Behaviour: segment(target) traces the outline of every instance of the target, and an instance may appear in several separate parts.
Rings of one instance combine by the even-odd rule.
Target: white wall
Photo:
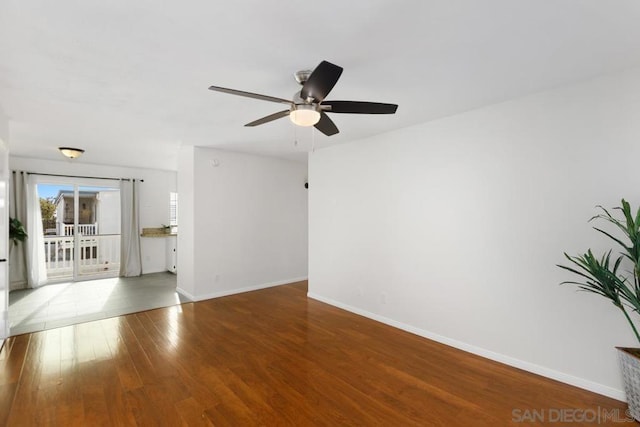
[[[180,155],[179,166],[180,228],[178,246],[179,287],[196,299],[210,298],[307,278],[307,191],[304,186],[307,169],[305,164],[268,157],[243,154],[211,149],[186,147]],[[184,221],[193,226],[193,265],[182,254],[183,244],[188,244],[189,236],[181,234]],[[193,268],[193,293],[183,288],[183,272],[188,268]],[[186,200],[191,196],[183,188],[190,185],[182,182],[183,170],[187,177],[192,163],[193,179],[191,185],[193,192],[191,204]]]
[[[195,285],[195,266],[194,268],[195,234],[194,224],[195,218],[195,174],[194,170],[195,154],[195,148],[191,146],[184,146],[179,150],[178,157],[178,172],[177,176],[178,186],[178,196],[179,224],[177,240],[177,267],[178,273],[177,284],[178,288],[184,295],[195,296],[197,293]]]
[[[32,172],[110,178],[126,178],[143,179],[144,183],[140,183],[140,228],[160,227],[162,223],[167,224],[169,215],[169,192],[176,191],[176,172],[170,171],[89,164],[83,163],[81,159],[73,161],[53,161],[10,156],[9,163],[11,170],[22,170]],[[142,266],[143,274],[166,271],[166,243],[164,238],[141,238]]]
[[[320,150],[310,155],[309,294],[314,297],[495,359],[615,397],[624,398],[614,345],[638,346],[622,315],[607,300],[558,283],[570,277],[554,265],[564,262],[563,253],[610,248],[609,242],[593,230],[587,220],[596,213],[594,205],[617,206],[623,196],[636,208],[640,205],[638,162],[640,155],[640,70],[636,69],[431,122],[345,145]]]

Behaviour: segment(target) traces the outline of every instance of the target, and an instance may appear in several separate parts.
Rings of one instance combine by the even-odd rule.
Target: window
[[[174,227],[177,227],[178,223],[178,194],[175,192],[170,192],[169,211],[169,224],[172,228],[172,232],[178,230],[173,230]]]

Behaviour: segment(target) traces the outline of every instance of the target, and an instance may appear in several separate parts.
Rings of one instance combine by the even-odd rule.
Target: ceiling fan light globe
[[[303,106],[298,106],[290,112],[290,118],[293,123],[299,126],[307,127],[309,126],[313,126],[319,122],[321,116],[319,111],[315,110],[317,109],[311,105],[301,105]]]

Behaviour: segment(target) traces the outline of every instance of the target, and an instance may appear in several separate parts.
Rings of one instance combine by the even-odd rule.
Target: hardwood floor
[[[306,298],[306,282],[59,328],[10,338],[0,354],[0,426],[192,425],[242,426],[247,425],[308,425],[463,426],[540,425],[525,416],[557,416],[567,410],[607,411],[623,420],[625,404],[463,352]]]

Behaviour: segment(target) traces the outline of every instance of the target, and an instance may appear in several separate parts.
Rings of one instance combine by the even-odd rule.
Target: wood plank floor
[[[0,353],[0,425],[19,426],[179,425],[264,426],[289,425],[479,426],[540,425],[540,412],[560,409],[602,411],[624,418],[624,403],[604,397],[474,356],[306,298],[307,284],[302,282],[253,292],[12,337]],[[538,411],[537,423],[525,417]]]

